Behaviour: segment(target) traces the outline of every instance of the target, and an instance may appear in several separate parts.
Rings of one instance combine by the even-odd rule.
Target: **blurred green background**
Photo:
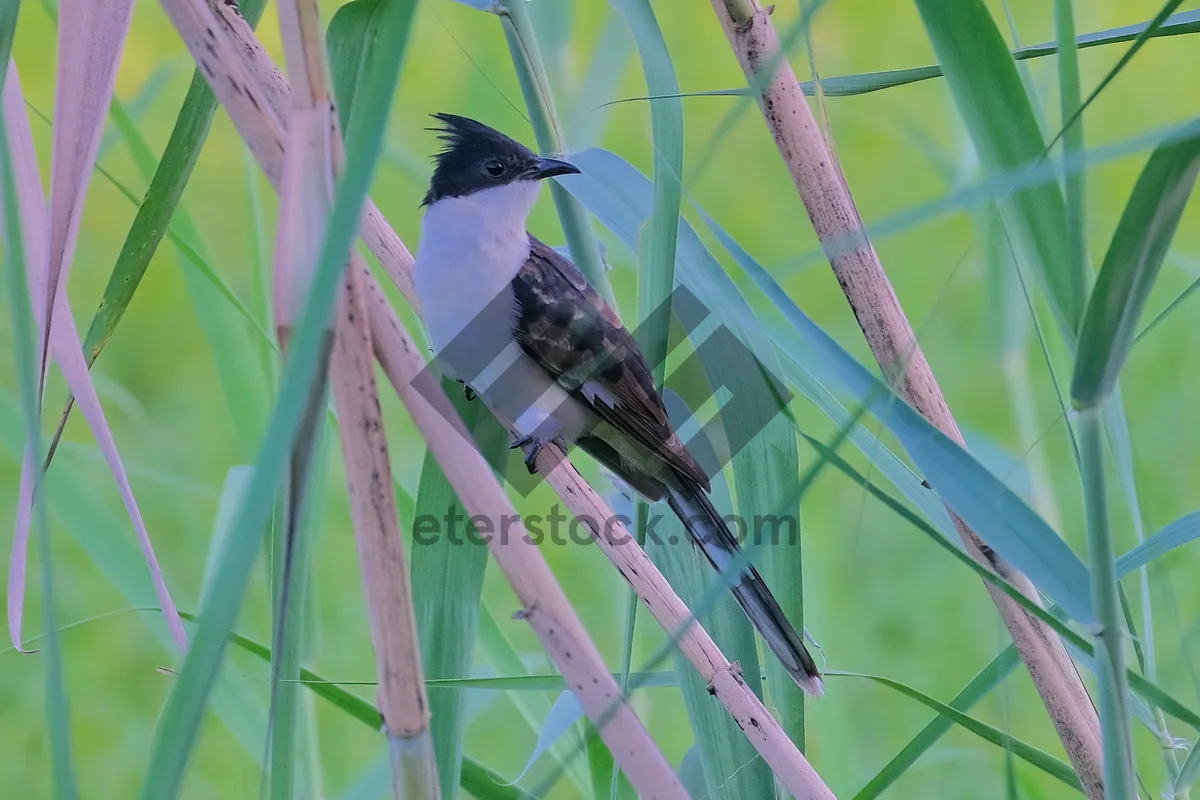
[[[196,608],[226,472],[253,459],[270,405],[258,341],[244,323],[179,268],[177,253],[166,241],[94,375],[175,598],[183,610]],[[986,226],[989,210],[961,205],[874,241],[958,421],[986,463],[1026,494],[1082,556],[1084,538],[1079,483],[1055,392],[1023,302],[996,288]],[[980,582],[857,486],[829,470],[804,501],[806,622],[831,668],[884,674],[947,701],[1009,641]],[[76,414],[53,468],[49,496],[57,572],[58,618],[65,623],[91,619],[63,635],[77,767],[84,797],[131,798],[140,786],[151,736],[172,678],[156,668],[172,665],[157,613],[128,610],[149,603],[131,527],[87,428]],[[868,365],[874,363],[817,243],[802,206],[756,109],[734,97],[685,99],[688,194],[770,269],[804,310]],[[443,110],[475,117],[532,144],[509,52],[497,19],[449,0],[420,2],[373,198],[412,251],[419,244],[420,203],[436,145],[428,114]],[[869,224],[928,203],[982,178],[944,82],[936,80],[859,97],[826,99],[828,122],[863,219]],[[645,102],[601,104],[646,93],[625,23],[602,1],[534,0],[531,7],[571,149],[603,145],[650,172],[649,108]],[[1122,379],[1146,531],[1151,532],[1197,507],[1200,388],[1195,310],[1186,304],[1135,349]],[[860,680],[830,677],[827,697],[809,704],[808,756],[838,796],[852,796],[930,717],[929,710],[887,689]],[[307,666],[335,680],[370,681],[373,663],[336,442],[331,439],[309,621],[315,636]],[[257,246],[247,185],[253,182],[263,200],[266,257],[272,247],[275,198],[247,160],[229,118],[220,111],[183,201],[215,268],[252,308],[256,290],[249,269]],[[1200,39],[1182,36],[1152,41],[1086,113],[1087,146],[1117,144],[1197,115]],[[935,59],[914,6],[895,0],[834,0],[821,9],[812,32],[821,77],[929,64]],[[158,4],[144,1],[137,9],[116,89],[156,156],[165,144],[191,74],[190,59]],[[0,786],[13,798],[50,796],[49,754],[42,710],[42,659],[0,652]],[[1150,569],[1160,683],[1187,703],[1199,701],[1200,551],[1192,546],[1155,563]],[[890,797],[1003,797],[1005,753],[956,728],[890,790]],[[660,0],[654,3],[684,92],[743,86],[742,75],[708,2]],[[594,547],[542,548],[610,666],[618,670],[626,597],[624,584]],[[90,320],[136,208],[99,174],[93,180],[68,290],[80,326]],[[347,716],[316,703],[323,797],[370,797],[384,754],[382,741]],[[192,761],[185,797],[253,797],[260,787],[256,756],[213,713]],[[508,776],[518,774],[536,741],[503,693],[472,691],[465,751]],[[54,22],[38,2],[25,2],[13,51],[30,107],[53,117],[56,46]],[[1088,171],[1088,230],[1093,263],[1099,263],[1146,153],[1093,164]],[[1022,667],[973,713],[1062,758],[1061,746]],[[8,324],[0,327],[0,521],[14,519],[21,447]],[[674,765],[693,743],[677,689],[641,689],[633,703]],[[1200,274],[1200,208],[1191,205],[1148,308],[1153,315]],[[552,671],[526,624],[509,619],[517,605],[501,574],[489,567],[484,601],[535,672]],[[425,448],[389,389],[384,392],[395,473],[414,494]],[[1160,7],[1150,0],[1088,0],[1075,6],[1079,34],[1149,20]],[[1052,3],[1012,0],[1007,10],[1022,44],[1054,40]],[[635,312],[635,257],[598,227],[625,317]],[[112,124],[99,162],[139,196],[147,183]],[[249,676],[250,693],[231,711],[260,717],[267,700],[266,666],[233,654],[226,669]],[[1054,60],[1026,61],[1050,133],[1060,127]],[[258,571],[238,630],[269,640],[265,570]],[[1071,790],[1022,763],[1015,767],[1023,797],[1067,797]],[[1138,763],[1154,795],[1164,775],[1158,743],[1137,726]],[[1085,95],[1116,61],[1125,44],[1080,53]],[[553,245],[564,242],[546,192],[530,228]],[[833,426],[802,398],[793,405],[803,431],[828,438]],[[1130,516],[1113,488],[1119,552],[1135,543]],[[659,631],[643,618],[638,630],[635,667],[663,640]],[[66,387],[54,372],[46,395],[47,430],[56,421]],[[708,161],[698,161],[726,115],[740,103],[743,111]],[[45,177],[49,179],[50,125],[30,114]],[[269,6],[259,36],[282,64],[275,8]],[[41,630],[37,581],[32,578],[26,614],[28,636]],[[780,3],[774,17],[781,31],[798,17],[797,3]],[[519,504],[528,513],[545,512],[550,496],[541,490]],[[198,322],[197,303],[228,323],[206,332]],[[1070,363],[1055,339],[1050,350],[1061,380]],[[792,63],[808,78],[809,58],[799,51]],[[1125,581],[1140,620],[1138,582]],[[1007,8],[988,3],[1004,31]],[[565,781],[554,796],[575,796]]]

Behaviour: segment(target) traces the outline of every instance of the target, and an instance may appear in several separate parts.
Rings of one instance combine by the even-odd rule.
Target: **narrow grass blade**
[[[1119,575],[1124,576],[1177,548],[1200,537],[1200,512],[1192,512],[1172,522],[1117,559],[1117,570]]]
[[[568,689],[561,692],[555,701],[543,726],[538,732],[538,737],[534,747],[521,771],[512,781],[514,785],[522,780],[542,755],[550,750],[552,746],[582,719],[587,719],[579,702],[571,691]]]
[[[591,780],[592,797],[598,800],[610,797],[615,799],[619,776],[619,772],[615,767],[615,762],[607,747],[589,720],[585,725],[589,771]]]
[[[496,0],[490,5],[500,17],[526,104],[540,153],[549,156],[562,156],[568,149],[553,101],[530,15],[524,0]],[[550,188],[574,262],[603,297],[615,306],[612,290],[587,213],[559,182],[552,180]]]
[[[210,129],[217,102],[203,75],[196,69],[168,142],[119,254],[98,309],[89,327],[84,346],[90,366],[108,342],[137,289],[175,213]],[[265,0],[241,0],[238,10],[252,27],[256,26],[265,5]],[[121,135],[129,141],[135,129],[130,118],[119,107],[113,111]],[[136,152],[141,149],[135,141],[130,143]]]
[[[543,727],[552,705],[543,691],[519,691],[529,686],[548,691],[561,691],[567,687],[561,675],[530,676],[524,662],[504,633],[494,616],[485,606],[479,613],[479,646],[493,670],[498,674],[514,676],[516,682],[504,687],[511,690],[508,696],[531,731],[535,733]],[[588,781],[582,765],[575,759],[570,759],[570,742],[559,742],[551,749],[550,757],[555,759],[555,769],[563,769],[582,795],[587,792]],[[483,688],[504,679],[472,679],[472,686]],[[433,685],[444,685],[443,681],[434,681]]]
[[[1172,787],[1172,796],[1180,797],[1187,793],[1200,777],[1200,741],[1196,741],[1191,744],[1191,749],[1187,758],[1181,766]]]
[[[944,73],[941,65],[924,66],[825,78],[821,80],[821,92],[827,96],[841,97],[865,94],[942,77]],[[1083,34],[1075,37],[1075,45],[1079,50],[1133,41],[1150,29],[1151,21]],[[1191,10],[1170,15],[1162,25],[1150,32],[1149,38],[1167,37],[1200,32],[1200,10]],[[1014,60],[1021,61],[1055,55],[1059,50],[1060,43],[1056,41],[1020,47],[1010,52]],[[681,94],[682,97],[745,95],[748,89],[723,89]],[[814,94],[815,88],[811,82],[804,82],[802,86],[806,94]]]
[[[535,800],[535,796],[530,794],[519,787],[512,786],[510,781],[476,760],[468,757],[463,759],[461,788],[480,800]]]
[[[1070,259],[1069,275],[1083,283],[1075,289],[1075,294],[1086,296],[1091,286],[1091,270],[1087,252],[1085,170],[1083,159],[1085,154],[1083,119],[1075,114],[1082,105],[1074,17],[1071,0],[1055,0],[1055,14],[1058,50],[1059,89],[1063,130],[1064,159],[1079,164],[1079,169],[1070,171],[1065,177],[1066,220]]]
[[[1081,622],[1093,621],[1087,568],[1054,531],[1017,496],[966,451],[956,445],[889,390],[803,313],[764,269],[750,270],[750,275],[792,326],[787,339],[777,338],[780,347],[801,362],[828,376],[859,403],[868,402],[873,413],[898,437],[917,466],[939,493],[983,539]],[[567,177],[564,182],[614,234],[629,244],[636,242],[637,226],[644,213],[647,179],[621,158],[602,150],[589,150],[575,157],[584,174]],[[689,226],[681,226],[680,279],[722,322],[733,318],[736,332],[765,365],[772,361],[771,344],[755,319],[738,312],[746,301],[738,299],[735,287],[704,248]],[[714,295],[712,280],[722,280],[721,291]]]
[[[611,107],[605,103],[617,90],[625,72],[624,67],[633,48],[633,43],[623,20],[613,14],[605,24],[593,51],[593,57],[586,74],[574,95],[568,128],[571,133],[573,146],[578,149],[596,146],[608,120]]]
[[[29,275],[21,280],[32,294],[35,316],[39,310],[45,279],[44,271],[36,266],[45,260],[48,235],[45,206],[37,164],[15,62],[7,61],[3,94],[3,121],[6,155],[3,180],[14,185],[13,200],[4,202],[5,216],[17,214],[20,240],[6,232],[5,240],[9,248],[19,245],[21,259],[11,258]],[[26,448],[20,461],[22,466],[7,592],[7,613],[10,638],[15,649],[23,652],[22,633],[29,535],[35,503],[35,485],[40,481],[37,467],[38,451]],[[24,431],[25,439],[40,431],[40,427]],[[5,38],[11,48],[11,33]],[[15,17],[4,22],[15,24]]]
[[[55,798],[70,800],[79,796],[73,765],[69,713],[60,640],[56,619],[52,553],[46,516],[45,485],[37,468],[41,450],[40,379],[37,364],[37,336],[28,280],[23,228],[30,229],[29,217],[45,215],[39,192],[19,192],[16,162],[9,141],[10,126],[8,117],[16,111],[24,118],[24,109],[10,107],[8,87],[17,81],[15,66],[9,63],[13,19],[0,19],[0,63],[9,65],[5,78],[5,101],[0,120],[0,174],[4,232],[4,287],[7,292],[22,421],[25,429],[24,469],[33,468],[31,484],[32,525],[37,532],[41,563],[43,618],[45,630],[45,717],[49,734]],[[17,631],[15,643],[20,650],[20,639]],[[30,202],[39,204],[30,209]]]
[[[471,522],[461,515],[461,504],[433,455],[426,452],[418,488],[411,550],[413,595],[426,679],[459,678],[470,674],[478,630],[480,601],[489,552]],[[460,692],[437,691],[429,695],[433,737],[443,797],[451,798],[459,785],[466,718],[466,696]],[[509,436],[481,402],[466,402],[462,385],[445,377],[441,385],[490,464],[507,463]],[[457,518],[468,531],[461,533],[448,528],[428,541],[419,531],[422,520],[449,520]]]
[[[1151,155],[1134,188],[1114,234],[1083,321],[1071,391],[1073,401],[1077,408],[1101,404],[1111,392],[1134,340],[1137,325],[1200,171],[1200,134],[1192,138],[1161,146]]]
[[[1071,788],[1082,790],[1077,776],[1071,766],[1037,748],[933,698],[908,685],[885,677],[859,673],[832,671],[826,674],[834,676],[861,678],[875,682],[895,690],[923,704],[989,742],[1003,748],[1022,760],[1054,777]]]
[[[1064,123],[1064,128],[1050,140],[1048,147],[1053,147],[1064,134],[1076,117],[1080,116],[1128,64],[1134,56],[1154,35],[1170,17],[1183,0],[1167,0],[1156,15],[1134,38],[1132,43],[1082,103],[1073,116]]]
[[[330,21],[326,35],[330,72],[342,128],[346,130],[349,121],[348,116],[354,102],[355,92],[364,68],[367,49],[367,38],[373,26],[372,22],[384,3],[379,0],[356,0],[340,7]]]
[[[682,103],[678,98],[668,98],[651,102],[651,116],[654,169],[653,210],[643,235],[638,285],[639,344],[653,370],[657,382],[661,385],[665,373],[670,315],[652,313],[669,300],[674,282],[675,255],[682,197],[681,175],[683,170],[684,136]],[[636,42],[648,90],[653,95],[670,95],[678,93],[679,85],[667,46],[649,0],[610,0],[611,4],[625,19]]]
[[[650,110],[654,161],[654,188],[653,211],[641,234],[637,290],[637,335],[659,390],[664,384],[671,314],[657,313],[670,300],[674,281],[676,243],[682,194],[680,180],[683,171],[684,135],[682,102],[676,97],[651,102]],[[679,93],[678,81],[663,34],[649,0],[610,0],[611,5],[625,21],[636,43],[648,92],[653,95],[670,95]],[[627,595],[628,608],[627,657],[630,652],[639,608],[631,590]],[[608,791],[596,797],[616,798],[619,775],[611,769]],[[693,728],[698,738],[705,738],[710,731],[692,715]],[[639,514],[647,507],[641,500],[634,503]],[[686,672],[689,665],[680,662],[676,668]],[[627,688],[627,679],[623,677],[622,688]]]
[[[1043,156],[1044,144],[1033,110],[1012,58],[983,0],[917,0],[916,4],[976,150],[986,169],[991,173],[1031,166]],[[1050,300],[1051,306],[1062,329],[1070,336],[1078,329],[1086,298],[1087,275],[1078,276],[1067,236],[1067,210],[1058,184],[1045,184],[1015,192],[1000,204],[1004,219],[1021,256],[1028,257]]]
[[[914,763],[953,727],[954,720],[941,714],[932,720],[911,740],[854,796],[854,800],[870,800],[879,796],[910,768]],[[1002,681],[1022,662],[1014,645],[1009,645],[975,676],[947,705],[952,708],[964,713]]]
[[[246,498],[236,518],[229,544],[221,556],[220,592],[215,590],[203,609],[195,641],[164,710],[150,755],[150,767],[141,795],[148,800],[176,797],[226,642],[226,638],[240,606],[253,559],[260,548],[261,535],[271,513],[275,490],[282,479],[291,445],[301,423],[304,402],[308,396],[342,272],[357,231],[369,185],[382,148],[383,129],[391,106],[413,6],[409,1],[394,0],[382,12],[380,31],[368,56],[369,78],[359,89],[363,92],[353,111],[346,151],[349,155],[344,173],[339,183],[304,313],[293,337],[280,388],[281,399],[273,413]],[[195,11],[186,0],[170,0],[163,6],[177,27],[186,24],[187,15]]]

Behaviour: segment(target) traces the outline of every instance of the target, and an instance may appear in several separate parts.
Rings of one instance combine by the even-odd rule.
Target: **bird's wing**
[[[615,313],[571,262],[531,235],[531,255],[511,283],[517,304],[516,337],[523,350],[575,397],[593,409],[600,418],[656,454],[677,471],[708,489],[709,481],[673,429],[650,370],[636,342]]]

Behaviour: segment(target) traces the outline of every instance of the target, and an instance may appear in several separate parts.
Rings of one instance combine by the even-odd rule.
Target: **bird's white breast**
[[[527,356],[515,339],[516,310],[511,281],[529,258],[530,244],[525,219],[538,195],[539,183],[519,182],[476,192],[465,197],[440,199],[428,209],[422,223],[422,236],[414,270],[414,280],[424,318],[441,371],[452,377],[467,381],[500,420],[521,435],[563,436],[571,441],[590,421],[589,413],[557,384],[551,375]]]
[[[481,317],[480,313],[493,301],[511,298],[510,282],[527,260],[531,248],[525,222],[541,186],[537,182],[519,181],[508,185],[486,189],[464,197],[444,198],[429,206],[422,222],[422,234],[414,271],[415,286],[434,350],[440,353],[464,328],[472,339],[511,335],[511,317],[492,314]],[[509,327],[503,330],[481,330],[503,324],[506,319]]]

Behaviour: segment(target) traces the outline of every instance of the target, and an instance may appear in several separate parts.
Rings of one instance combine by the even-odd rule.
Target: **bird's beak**
[[[577,174],[581,171],[574,165],[566,161],[550,158],[538,158],[532,168],[526,172],[525,178],[532,180],[538,180],[568,174]]]

